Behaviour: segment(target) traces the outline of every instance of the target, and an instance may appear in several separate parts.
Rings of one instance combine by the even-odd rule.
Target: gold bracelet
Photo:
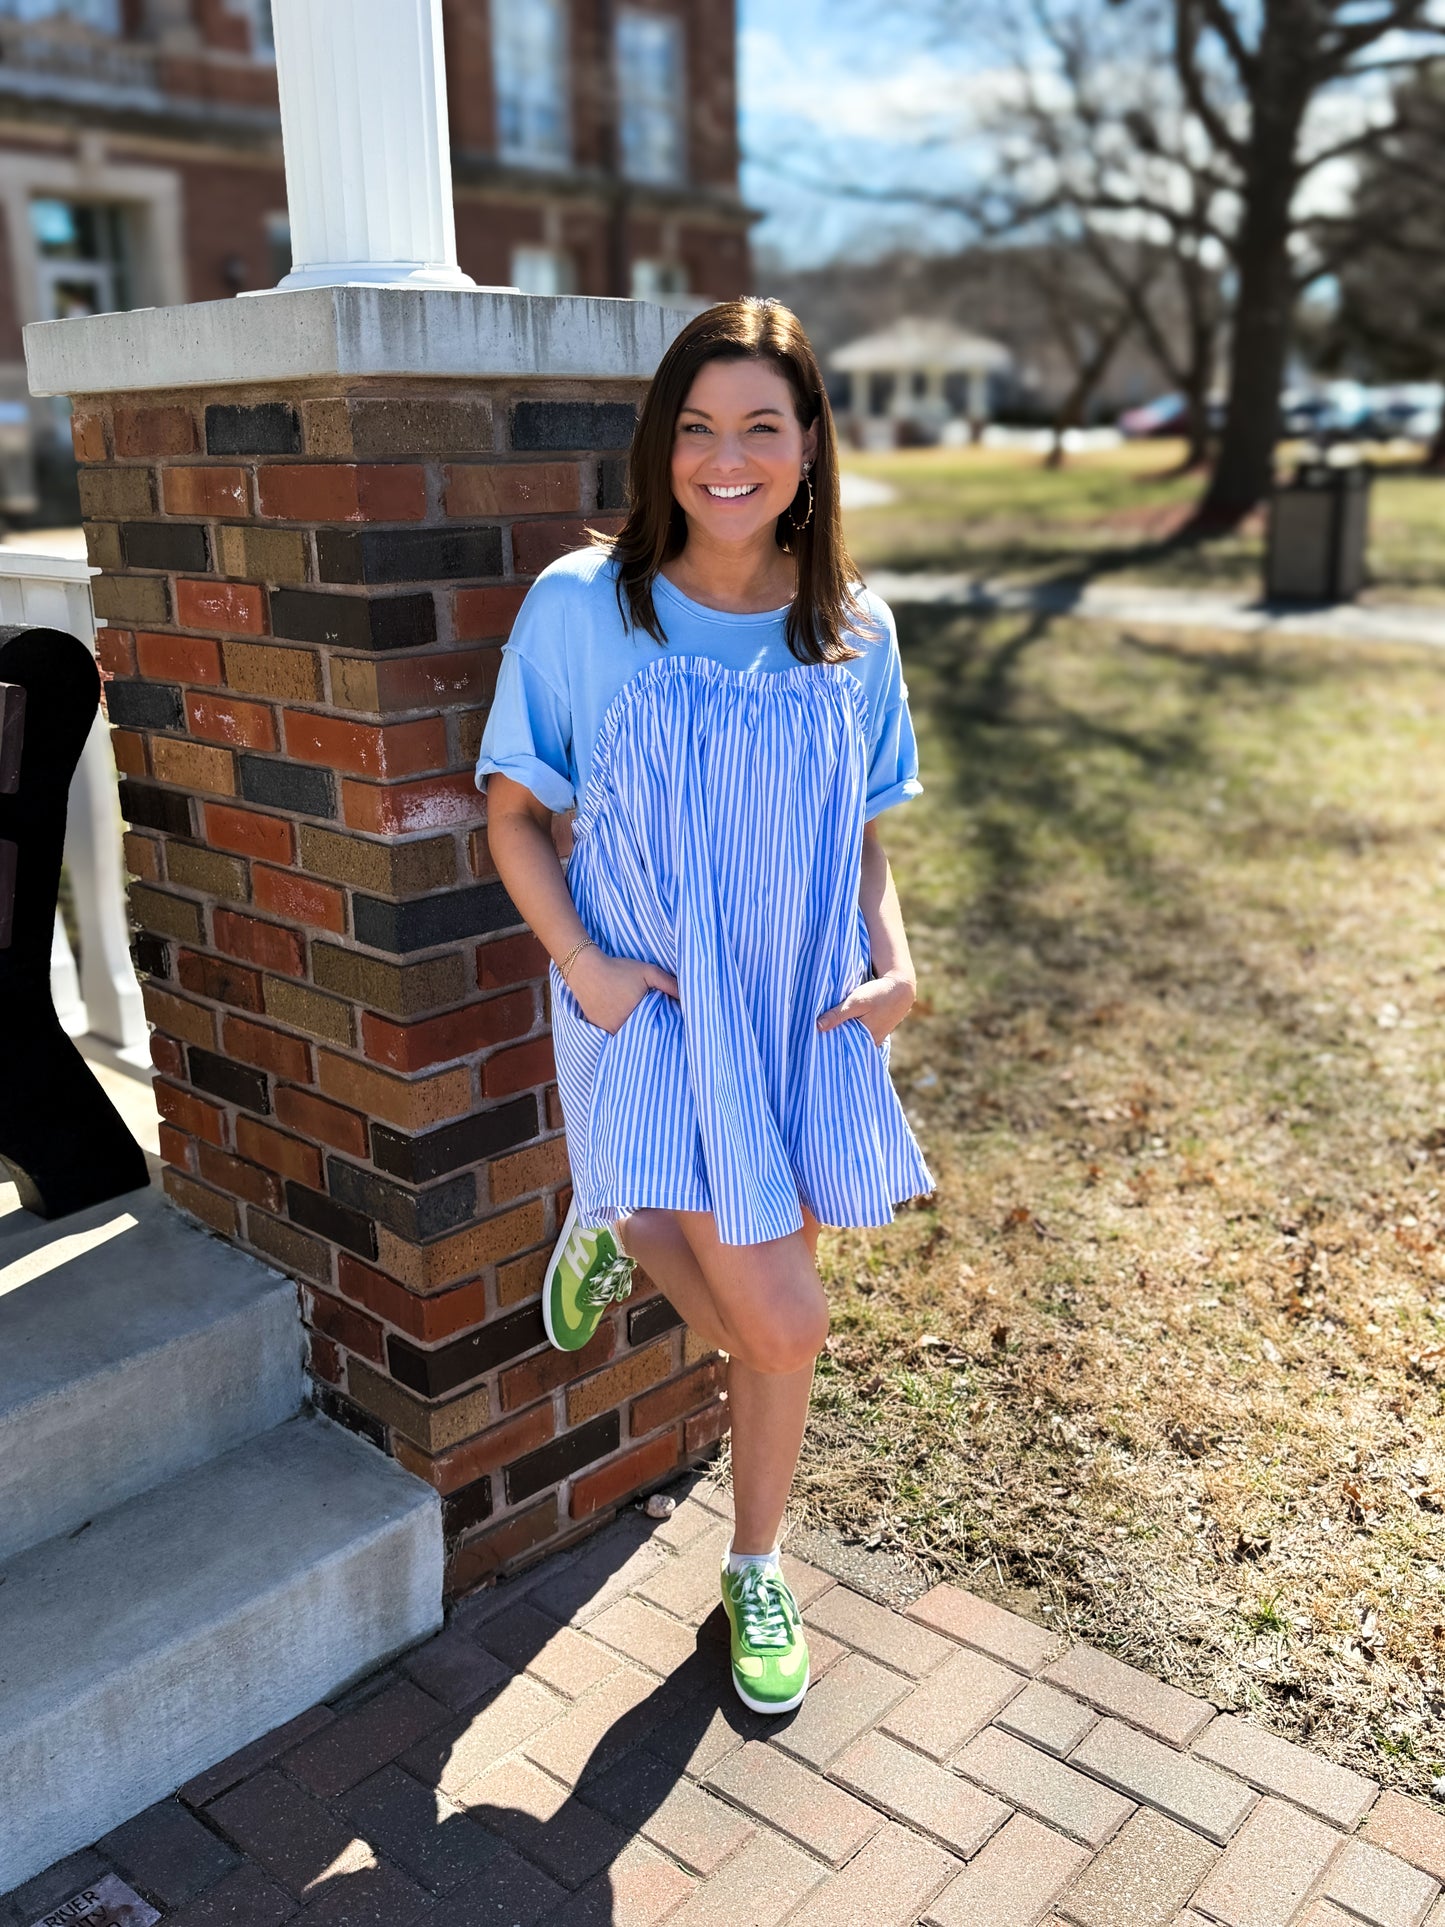
[[[559,965],[559,972],[565,984],[567,980],[567,972],[576,956],[588,946],[596,947],[590,936],[584,936],[569,952],[564,962]]]

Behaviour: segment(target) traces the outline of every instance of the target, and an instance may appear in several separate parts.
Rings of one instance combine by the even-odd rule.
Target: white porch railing
[[[115,767],[105,718],[97,714],[71,788],[65,850],[79,932],[81,954],[78,967],[58,911],[52,951],[51,982],[56,1009],[65,1030],[72,1036],[91,1033],[148,1062],[148,1030],[129,950],[129,933]],[[96,628],[89,583],[94,572],[85,561],[0,548],[0,623],[48,626],[76,635],[94,652]]]

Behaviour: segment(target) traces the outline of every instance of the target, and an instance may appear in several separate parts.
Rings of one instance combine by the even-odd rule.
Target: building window
[[[103,33],[119,35],[122,28],[120,0],[0,0],[0,18],[32,22],[55,18],[75,20]]]
[[[271,0],[230,0],[231,10],[247,19],[250,29],[252,55],[255,59],[274,61],[275,53]]]
[[[571,146],[568,108],[567,15],[565,0],[492,0],[491,19],[499,152],[503,159],[527,165],[556,166],[568,163]]]
[[[682,97],[682,24],[678,17],[622,8],[617,15],[615,48],[620,122],[621,167],[625,177],[642,181],[675,182],[684,178]]]
[[[31,230],[37,254],[43,318],[66,318],[124,309],[131,305],[130,242],[126,208],[116,203],[80,203],[38,197],[30,202]]]
[[[576,272],[574,258],[565,250],[532,245],[514,247],[511,258],[511,280],[521,292],[534,295],[568,295],[576,292]]]
[[[680,263],[642,257],[632,261],[630,273],[632,299],[659,300],[688,292],[686,270]]]

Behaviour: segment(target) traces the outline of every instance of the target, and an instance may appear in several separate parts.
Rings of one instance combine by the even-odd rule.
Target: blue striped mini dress
[[[734,668],[703,655],[657,652],[618,691],[603,713],[574,824],[568,884],[585,930],[606,953],[650,960],[677,977],[679,997],[650,989],[615,1033],[590,1023],[553,962],[550,968],[555,1063],[579,1222],[594,1227],[649,1206],[712,1212],[721,1242],[744,1245],[778,1238],[801,1228],[800,1198],[825,1226],[888,1224],[896,1204],[933,1190],[933,1179],[889,1077],[890,1038],[880,1047],[860,1018],[819,1032],[815,1020],[870,975],[868,932],[858,898],[871,719],[864,685],[844,664],[801,664],[779,669]]]

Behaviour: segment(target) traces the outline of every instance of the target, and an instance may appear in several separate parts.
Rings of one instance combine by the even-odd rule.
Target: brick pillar
[[[503,641],[528,580],[593,526],[617,526],[625,452],[645,371],[546,380],[520,370],[443,380],[409,370],[242,383],[207,378],[205,352],[189,356],[198,385],[177,386],[163,351],[148,357],[171,386],[137,391],[110,371],[144,367],[149,316],[112,317],[129,350],[98,342],[73,411],[83,501],[117,763],[168,1190],[179,1208],[298,1280],[316,1402],[433,1484],[443,1496],[453,1594],[594,1528],[626,1500],[710,1448],[726,1425],[720,1366],[644,1277],[579,1355],[549,1347],[540,1316],[541,1273],[571,1195],[550,1042],[546,958],[495,876],[472,770]],[[277,302],[342,302],[357,291],[259,298],[245,325]],[[49,338],[31,349],[32,383],[43,388]],[[634,304],[535,303],[614,312]],[[75,375],[75,335],[57,338]]]

